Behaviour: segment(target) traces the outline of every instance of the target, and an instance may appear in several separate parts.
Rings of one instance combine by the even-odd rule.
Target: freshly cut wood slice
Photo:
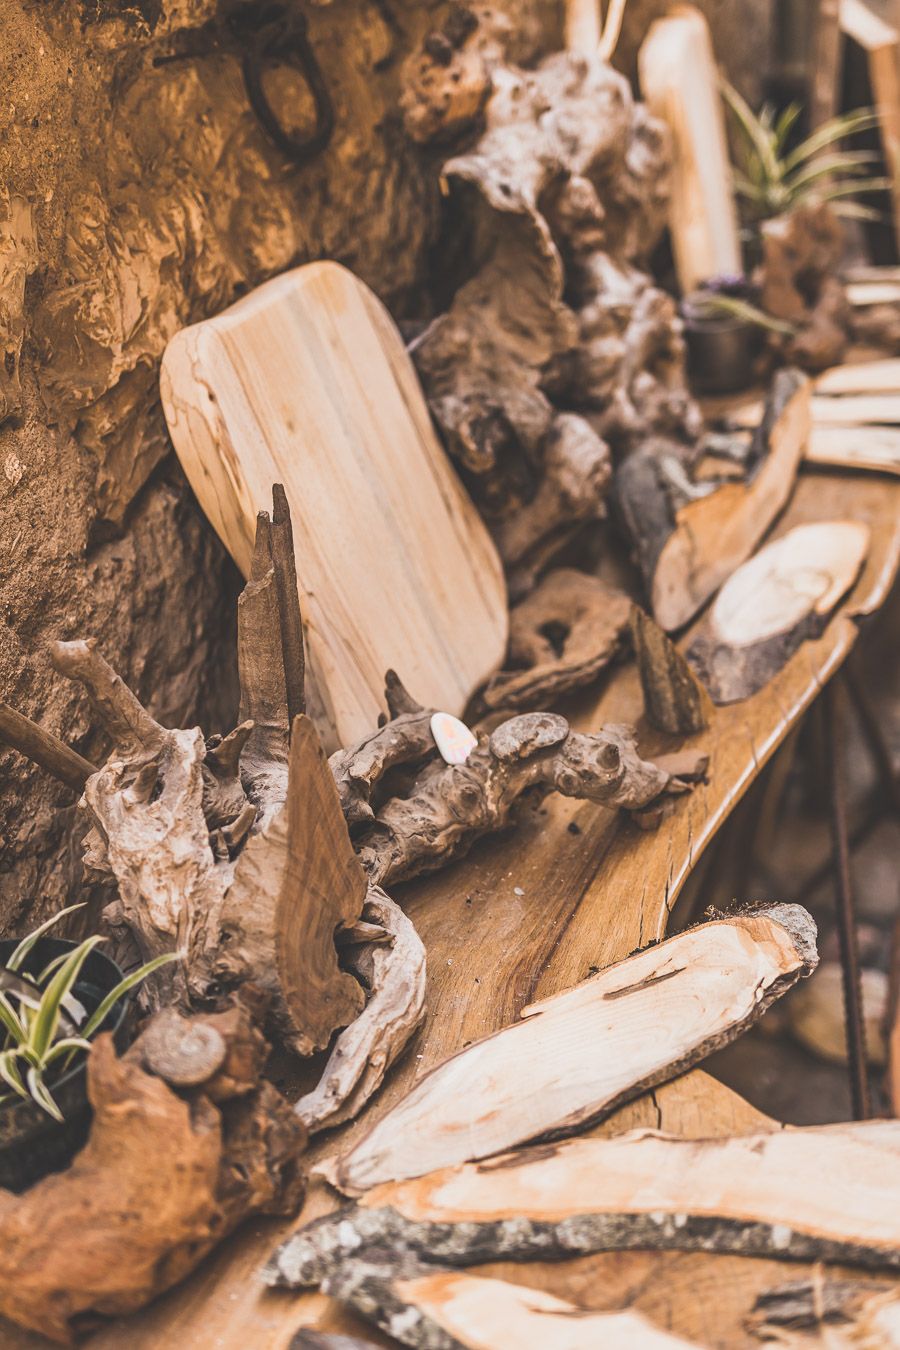
[[[361,281],[335,263],[318,263],[292,270],[270,281],[218,316],[180,331],[166,347],[161,375],[163,406],[176,450],[203,509],[244,574],[249,574],[257,511],[268,504],[272,482],[283,482],[293,524],[297,574],[313,683],[327,726],[318,725],[330,749],[360,738],[378,724],[384,670],[393,668],[424,703],[459,715],[476,687],[501,663],[506,645],[507,607],[502,568],[488,532],[457,479],[436,436],[411,360],[387,311]]]
[[[890,358],[842,365],[825,371],[815,379],[814,388],[817,395],[837,396],[835,395],[891,393],[900,395],[900,359]]]
[[[322,1283],[342,1260],[364,1250],[393,1248],[453,1266],[514,1259],[553,1259],[628,1248],[702,1250],[805,1260],[853,1263],[876,1269],[900,1269],[900,1121],[872,1121],[720,1139],[685,1139],[652,1131],[544,1145],[374,1188],[352,1209],[320,1219],[288,1240],[274,1256],[267,1279],[294,1287]]]
[[[768,545],[734,573],[723,587],[685,654],[718,705],[745,699],[763,687],[805,640],[819,636],[835,606],[855,581],[869,548],[869,529],[863,524],[846,520],[800,525]]]
[[[701,925],[638,953],[564,993],[524,1009],[521,1021],[459,1052],[423,1078],[411,1092],[368,1131],[348,1154],[325,1163],[321,1170],[341,1191],[356,1195],[373,1186],[490,1155],[543,1136],[574,1131],[651,1086],[677,1075],[738,1035],[778,996],[816,966],[815,924],[800,906],[776,904],[748,909]]]
[[[351,1305],[402,1343],[428,1350],[567,1350],[628,1350],[690,1350],[694,1344],[657,1327],[639,1312],[593,1312],[539,1290],[453,1271],[427,1270],[406,1274],[383,1262],[350,1262],[328,1284],[328,1292]]]
[[[681,461],[649,449],[632,454],[618,470],[615,481],[616,500],[623,523],[631,539],[648,590],[654,619],[668,632],[684,626],[737,567],[748,558],[790,496],[810,430],[810,382],[796,370],[782,370],[775,376],[769,400],[746,455],[743,477],[691,482]]]
[[[896,474],[900,474],[900,427],[871,425],[863,426],[814,425],[808,443],[806,461],[811,463]]]
[[[812,426],[821,427],[834,425],[848,427],[875,425],[894,426],[900,424],[900,389],[895,393],[849,393],[838,395],[815,395],[812,400]]]

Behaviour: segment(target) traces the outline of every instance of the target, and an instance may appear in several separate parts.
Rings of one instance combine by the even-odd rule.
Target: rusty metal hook
[[[328,88],[308,36],[307,20],[303,14],[276,5],[271,7],[266,21],[257,27],[241,59],[243,78],[249,102],[257,119],[270,140],[283,155],[297,165],[304,164],[322,152],[330,142],[335,126],[335,114]],[[316,127],[308,134],[298,135],[285,130],[272,107],[265,90],[264,79],[267,66],[276,60],[294,65],[302,74],[314,103]],[[233,31],[239,36],[248,15],[243,9],[231,15]]]

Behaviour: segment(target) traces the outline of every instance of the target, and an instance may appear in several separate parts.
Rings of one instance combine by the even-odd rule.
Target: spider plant
[[[831,118],[793,148],[789,139],[803,108],[796,102],[779,113],[767,103],[757,116],[735,88],[723,80],[723,94],[734,118],[735,146],[734,185],[747,223],[761,222],[805,204],[829,202],[838,215],[860,219],[881,219],[879,212],[855,199],[862,193],[886,190],[891,185],[889,179],[869,174],[871,164],[879,158],[875,151],[841,149],[840,143],[876,125],[879,117],[874,109],[859,109]]]
[[[0,1104],[17,1098],[30,1099],[56,1120],[62,1122],[63,1116],[48,1087],[47,1078],[65,1070],[77,1055],[90,1052],[92,1038],[122,997],[155,970],[177,957],[178,953],[163,954],[124,977],[89,1014],[78,998],[75,989],[84,964],[93,948],[104,939],[92,936],[51,960],[36,976],[25,971],[22,965],[40,938],[64,916],[83,907],[77,904],[62,911],[22,939],[0,972],[0,1078],[9,1090],[0,1097]]]

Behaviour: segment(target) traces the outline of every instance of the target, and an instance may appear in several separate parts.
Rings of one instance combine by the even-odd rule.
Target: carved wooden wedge
[[[745,1255],[857,1264],[876,1269],[900,1270],[900,1124],[895,1120],[774,1131],[737,1138],[687,1139],[650,1131],[548,1144],[374,1188],[354,1207],[314,1222],[281,1245],[268,1267],[268,1281],[293,1287],[322,1284],[340,1262],[364,1251],[394,1249],[450,1266],[523,1259],[554,1259],[620,1249],[707,1250]]]
[[[176,451],[201,505],[246,577],[249,573],[257,511],[268,505],[272,482],[283,482],[293,523],[298,581],[311,669],[310,708],[324,707],[318,725],[330,749],[363,736],[377,724],[384,671],[392,667],[423,702],[459,715],[476,687],[501,663],[506,645],[507,605],[501,565],[491,540],[438,443],[415,373],[397,329],[376,297],[353,275],[335,263],[317,263],[280,275],[216,317],[183,330],[172,339],[163,358],[161,381],[163,404]]]
[[[848,520],[800,525],[766,546],[728,579],[692,640],[685,656],[718,705],[745,699],[761,689],[784,664],[803,641],[819,636],[835,607],[854,582],[867,555],[870,535],[866,525]]]
[[[418,1176],[441,1167],[488,1156],[538,1137],[574,1131],[649,1087],[677,1075],[735,1037],[762,1014],[764,1008],[816,965],[815,924],[800,906],[777,904],[753,908],[706,923],[636,954],[570,990],[524,1009],[521,1021],[465,1049],[436,1068],[361,1138],[349,1154],[323,1164],[322,1173],[341,1190],[355,1195],[383,1182]]]

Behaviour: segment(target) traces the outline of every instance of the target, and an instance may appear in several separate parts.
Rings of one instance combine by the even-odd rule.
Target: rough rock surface
[[[460,8],[445,2],[421,7],[410,0],[337,0],[328,6],[249,6],[233,0],[51,0],[41,5],[0,0],[0,45],[5,73],[0,132],[0,696],[97,760],[106,752],[83,698],[49,670],[46,642],[89,632],[154,714],[170,725],[201,720],[208,731],[222,730],[237,704],[232,615],[238,580],[172,462],[157,396],[157,368],[163,346],[177,327],[220,309],[256,283],[291,264],[329,255],[354,268],[398,313],[411,312],[439,216],[438,162],[404,128],[400,106],[406,58]],[[72,796],[18,757],[0,755],[0,931],[7,932],[57,907],[80,879],[79,850],[70,838]],[[253,113],[242,77],[240,55],[264,48],[257,17],[280,9],[294,28],[301,13],[333,107],[334,129],[326,150],[305,164],[291,164]],[[303,136],[315,123],[311,94],[294,60],[266,66],[264,93],[282,128]],[[544,0],[516,3],[516,59],[526,59],[558,40],[558,8]]]

